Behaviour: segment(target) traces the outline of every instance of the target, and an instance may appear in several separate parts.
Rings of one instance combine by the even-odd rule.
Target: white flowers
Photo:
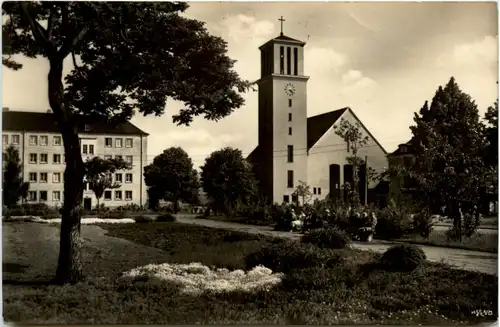
[[[260,290],[267,290],[280,283],[283,276],[281,273],[274,273],[269,269],[259,265],[246,273],[242,270],[238,270],[230,271],[226,268],[211,270],[210,268],[199,263],[181,264],[171,264],[165,263],[157,265],[152,264],[136,268],[122,274],[121,279],[131,282],[147,279],[147,283],[170,282],[179,285],[182,293],[193,295],[198,295],[205,292],[224,293],[234,291],[252,292]]]
[[[112,219],[92,218],[83,218],[81,219],[81,223],[82,225],[89,224],[95,224],[99,223],[112,224],[135,223],[135,220],[130,218],[116,219]],[[33,220],[34,222],[49,223],[61,223],[61,219],[60,218],[52,219],[42,219],[38,218],[38,219]]]

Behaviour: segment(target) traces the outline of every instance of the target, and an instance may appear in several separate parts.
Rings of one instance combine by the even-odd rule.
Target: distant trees
[[[483,192],[483,187],[487,180],[484,155],[487,144],[484,135],[485,127],[481,122],[476,104],[471,100],[470,96],[461,91],[453,76],[444,88],[440,86],[433,97],[430,107],[426,104],[414,118],[415,126],[411,127],[413,135],[413,150],[415,154],[415,164],[411,169],[410,174],[415,180],[418,186],[416,195],[428,205],[446,204],[448,216],[453,218],[457,238],[462,239],[463,214],[478,215],[479,200]]]
[[[3,178],[2,182],[3,190],[3,205],[9,208],[16,204],[20,199],[28,197],[27,196],[29,188],[29,182],[23,182],[21,162],[18,149],[12,145],[10,145],[5,150],[5,155],[3,163]]]
[[[211,202],[214,210],[222,212],[227,215],[232,215],[238,203],[245,205],[252,203],[257,197],[257,183],[253,174],[251,165],[244,159],[240,150],[227,147],[214,152],[205,160],[205,164],[201,168],[201,180],[203,188]]]
[[[94,157],[84,162],[85,170],[85,180],[89,183],[89,187],[95,194],[97,201],[97,208],[99,208],[101,199],[106,189],[111,189],[118,188],[122,185],[118,181],[113,182],[112,174],[119,170],[127,170],[131,169],[130,164],[121,159],[114,158],[110,159],[103,159],[99,157]]]
[[[163,153],[155,157],[152,163],[144,168],[144,172],[145,182],[148,187],[148,194],[149,208],[156,209],[161,199],[172,201],[174,204],[174,213],[177,213],[179,209],[179,201],[191,203],[197,202],[199,185],[198,174],[194,167],[191,159],[185,151],[179,147],[172,147],[163,151]]]

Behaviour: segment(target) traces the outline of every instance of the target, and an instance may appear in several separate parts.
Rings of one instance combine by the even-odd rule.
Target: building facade
[[[364,133],[370,140],[366,147],[360,150],[359,156],[368,157],[369,167],[380,173],[387,167],[386,152],[359,120],[350,108],[344,108],[313,117],[307,117],[307,82],[310,78],[304,74],[304,47],[306,43],[286,36],[282,34],[261,46],[261,77],[258,83],[259,98],[258,107],[258,145],[247,158],[252,164],[261,189],[261,194],[270,202],[279,203],[283,202],[300,201],[293,193],[301,180],[310,186],[313,193],[313,199],[323,199],[328,196],[335,198],[340,196],[340,189],[345,182],[352,180],[352,166],[348,165],[345,158],[349,155],[346,144],[334,131],[334,126],[343,119],[361,123]],[[367,198],[367,187],[374,188],[375,183],[365,186],[362,179],[363,187],[362,192]]]
[[[2,112],[3,120],[2,143],[3,150],[10,145],[17,147],[22,163],[22,179],[30,183],[30,187],[27,200],[28,203],[45,203],[52,206],[62,206],[64,198],[64,180],[65,160],[62,136],[58,131],[58,127],[51,113],[16,111],[12,111],[5,107]],[[79,133],[81,153],[84,161],[96,156],[106,159],[120,157],[131,164],[132,169],[116,172],[113,177],[113,181],[122,185],[118,188],[105,191],[100,203],[108,207],[123,206],[129,204],[146,205],[147,195],[143,174],[144,167],[147,163],[147,134],[129,122],[114,126],[104,123],[82,124]],[[83,199],[83,205],[87,209],[97,206],[97,198],[85,183]]]

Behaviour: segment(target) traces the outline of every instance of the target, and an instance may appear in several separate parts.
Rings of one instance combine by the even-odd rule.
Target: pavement
[[[497,266],[498,258],[498,254],[476,251],[421,245],[417,245],[423,250],[429,260],[435,262],[442,262],[457,268],[472,271],[476,271],[494,275],[498,275],[498,270]],[[247,232],[248,233],[272,236],[297,240],[301,237],[300,233],[272,231],[272,227],[266,226],[247,225],[238,223],[211,220],[197,218],[193,215],[188,215],[180,214],[176,215],[178,222],[216,228]],[[375,240],[373,242],[367,243],[362,243],[354,242],[353,247],[357,249],[375,251],[380,253],[384,252],[395,243]]]

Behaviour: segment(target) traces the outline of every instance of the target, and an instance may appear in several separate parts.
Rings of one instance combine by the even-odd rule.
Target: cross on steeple
[[[283,16],[280,17],[282,18],[277,19],[281,22],[281,31],[280,35],[283,36],[283,22],[287,21],[283,18]]]

